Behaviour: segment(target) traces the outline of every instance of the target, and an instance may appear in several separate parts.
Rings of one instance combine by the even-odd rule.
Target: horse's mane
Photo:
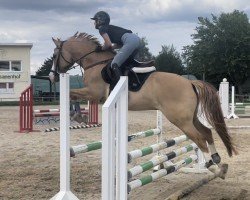
[[[62,42],[67,42],[65,41],[73,42],[88,42],[93,45],[100,47],[102,47],[101,43],[98,40],[95,36],[88,34],[84,32],[80,33],[76,32],[73,36],[70,37],[66,40]],[[107,50],[104,52],[110,52],[115,55],[117,53],[113,50]],[[57,41],[61,42],[59,38],[57,38]]]
[[[76,33],[71,37],[67,40],[70,41],[83,41],[87,40],[85,41],[90,41],[96,45],[98,46],[102,46],[101,45],[97,38],[92,35],[88,34],[84,32],[82,33],[78,33],[78,32]]]

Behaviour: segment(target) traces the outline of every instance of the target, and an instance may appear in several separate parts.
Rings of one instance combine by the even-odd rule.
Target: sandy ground
[[[48,199],[54,196],[59,190],[59,132],[54,132],[50,133],[36,132],[27,134],[15,133],[19,128],[18,124],[19,120],[18,111],[19,107],[0,107],[0,134],[1,138],[0,143],[0,200],[33,200]],[[196,190],[182,199],[191,200],[223,200],[250,199],[250,129],[231,129],[230,133],[238,147],[239,155],[229,158],[222,143],[217,134],[214,134],[216,146],[224,162],[229,163],[229,169],[226,180],[216,179]],[[100,199],[101,195],[101,151],[98,150],[79,155],[75,158],[71,159],[71,188],[73,193],[80,199]],[[137,189],[131,192],[128,199],[135,200],[163,200],[177,190],[184,188],[191,183],[201,179],[205,175],[201,174],[186,174],[179,172],[169,175],[154,182]],[[129,112],[129,133],[132,133],[156,127],[156,111],[144,111],[142,112]],[[71,145],[76,145],[101,140],[101,128],[75,130],[71,132]],[[179,130],[164,119],[163,123],[164,129],[164,133],[163,137],[168,139],[182,134]],[[134,141],[129,144],[129,150],[144,147],[156,142],[156,137],[152,137]],[[250,125],[250,119],[240,119],[227,121],[228,125]],[[42,126],[35,126],[35,129],[42,130],[59,125],[44,125]],[[135,165],[151,158],[152,155],[134,162]]]

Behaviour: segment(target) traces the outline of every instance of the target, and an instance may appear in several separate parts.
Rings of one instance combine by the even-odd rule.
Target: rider
[[[99,30],[100,35],[102,36],[104,40],[104,44],[101,48],[97,48],[96,51],[102,51],[110,49],[114,49],[121,48],[115,56],[111,64],[111,68],[113,72],[115,82],[118,82],[122,74],[122,70],[121,68],[123,63],[130,57],[130,58],[134,58],[134,57],[138,51],[141,45],[141,39],[135,34],[130,30],[129,30],[116,26],[110,24],[110,18],[109,14],[103,11],[100,11],[95,14],[93,18],[90,19],[95,20],[95,28]]]
[[[80,105],[80,102],[76,101],[73,102],[72,100],[70,103],[70,119],[73,121],[78,121],[76,122],[80,123],[84,122],[84,120],[82,116]]]

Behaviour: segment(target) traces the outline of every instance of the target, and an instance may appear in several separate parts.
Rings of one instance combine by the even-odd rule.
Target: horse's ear
[[[78,30],[74,35],[75,38],[78,34]]]
[[[57,47],[61,47],[60,46],[61,41],[59,39],[57,40],[52,37],[53,42],[54,42]]]

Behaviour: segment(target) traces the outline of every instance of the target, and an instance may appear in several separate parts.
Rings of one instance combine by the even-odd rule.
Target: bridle
[[[54,73],[54,74],[58,74],[60,69],[59,62],[60,56],[67,64],[68,62],[68,66],[65,68],[68,68],[68,70],[75,68],[74,64],[79,62],[79,64],[82,68],[82,59],[86,58],[87,56],[91,55],[91,54],[96,52],[96,50],[91,51],[88,53],[75,60],[71,59],[73,60],[69,61],[63,56],[63,44],[67,41],[62,41],[60,45],[61,46],[56,48],[59,50],[56,62],[55,63],[55,69],[50,71]],[[105,60],[99,61],[97,62],[85,67],[84,70],[87,70],[100,64],[104,64],[112,60],[112,58],[110,58]],[[54,59],[54,54],[53,57]]]

